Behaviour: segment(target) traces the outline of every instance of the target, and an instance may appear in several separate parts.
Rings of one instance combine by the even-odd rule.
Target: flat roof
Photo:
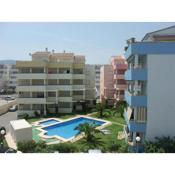
[[[30,124],[24,119],[19,119],[21,120],[16,120],[10,121],[10,123],[15,130],[27,128],[31,128],[32,127],[31,124]]]

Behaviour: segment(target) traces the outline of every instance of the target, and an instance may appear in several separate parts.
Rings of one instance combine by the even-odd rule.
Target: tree
[[[99,112],[100,117],[103,117],[103,112],[105,107],[104,103],[97,103],[96,106],[97,111]]]
[[[120,115],[120,117],[123,117],[124,111],[126,105],[123,103],[119,103],[121,104],[118,104],[117,109],[117,111]]]
[[[117,116],[117,112],[115,108],[111,108],[113,109],[105,109],[103,113],[103,116],[108,117],[116,117]]]
[[[103,146],[103,144],[104,144],[100,137],[95,136],[96,133],[101,133],[101,131],[96,129],[94,129],[98,126],[94,124],[84,123],[85,124],[81,124],[74,129],[79,131],[77,135],[81,134],[79,133],[84,133],[85,136],[84,139],[83,138],[81,142],[84,146],[85,145],[89,148],[87,149],[91,149],[98,148],[99,146]]]

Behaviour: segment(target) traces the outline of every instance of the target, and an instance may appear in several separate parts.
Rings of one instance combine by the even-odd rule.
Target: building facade
[[[27,113],[30,115],[33,115],[35,111],[45,115],[51,113],[70,113],[76,111],[81,111],[88,107],[92,105],[95,98],[94,92],[95,86],[95,81],[90,81],[89,71],[87,70],[91,67],[85,65],[85,56],[77,55],[72,54],[74,53],[55,53],[54,51],[50,52],[46,48],[46,51],[42,52],[36,52],[32,54],[32,61],[17,61],[16,66],[19,72],[17,77],[18,83],[17,89],[18,93],[18,114]]]
[[[174,127],[175,119],[174,115],[175,111],[175,102],[174,104],[175,95],[174,91],[175,87],[175,78],[174,80],[175,71],[174,67],[175,61],[175,26],[150,33],[146,34],[141,42],[136,42],[134,38],[128,40],[125,55],[126,59],[128,63],[128,69],[125,74],[125,78],[127,81],[127,89],[125,92],[125,99],[127,103],[127,107],[125,111],[125,118],[127,125],[125,128],[126,138],[129,143],[136,146],[136,139],[137,135],[141,139],[140,143],[144,143],[145,140],[154,141],[156,137],[168,136],[172,137],[175,136],[175,131]]]
[[[105,65],[101,68],[100,81],[100,98],[101,102],[104,102],[104,100],[107,104],[112,106],[117,104],[118,101],[123,101],[124,99],[124,92],[126,88],[126,82],[124,79],[124,74],[127,69],[127,64],[125,59],[121,56],[112,56],[111,60],[109,65]]]
[[[95,80],[96,94],[96,98],[99,99],[100,97],[100,68],[104,65],[97,64],[95,66],[94,64],[95,70]]]
[[[118,101],[123,101],[124,99],[124,94],[126,87],[127,87],[126,82],[124,78],[125,71],[127,70],[127,63],[125,59],[123,58],[125,57],[119,56],[113,56],[111,60],[112,70],[113,68],[114,84],[114,96],[116,106]]]
[[[108,64],[110,65],[105,65],[101,67],[100,72],[100,102],[103,103],[110,105],[108,106],[113,106],[114,104],[114,95],[115,91],[114,86],[114,76],[113,72],[112,65]]]
[[[18,71],[16,68],[17,67],[13,64],[0,64],[0,90],[5,91],[11,92],[15,92],[16,90],[16,79]]]

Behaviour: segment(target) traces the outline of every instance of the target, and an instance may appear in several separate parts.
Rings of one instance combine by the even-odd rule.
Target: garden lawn
[[[114,143],[121,144],[119,145],[124,145],[126,144],[124,140],[119,140],[117,139],[118,133],[119,131],[123,131],[123,127],[125,123],[125,122],[124,118],[120,117],[120,115],[118,114],[115,116],[99,118],[102,119],[112,122],[112,125],[105,127],[105,129],[107,129],[112,133],[110,134],[105,135],[101,133],[96,134],[97,137],[100,137],[104,144],[104,146],[103,147],[99,147],[99,149],[101,149],[105,152],[110,152],[108,148]],[[83,144],[82,146],[81,140],[79,140],[73,143],[69,143],[78,147],[78,148],[80,152],[84,152],[85,148]],[[36,127],[33,126],[33,139],[37,142],[41,140],[39,136],[37,135],[41,132],[37,130]],[[75,116],[75,114],[67,114],[65,115],[60,116],[57,118],[65,119],[71,118]],[[38,121],[38,120],[47,119],[45,118],[32,118],[27,120],[31,123]],[[99,119],[97,112],[96,114],[92,114],[92,116],[90,115],[91,117]],[[51,140],[49,139],[45,141],[47,142],[54,141],[54,139]],[[50,118],[51,116],[50,117],[47,118]],[[53,117],[55,116],[52,116]],[[58,117],[55,117],[56,118]]]

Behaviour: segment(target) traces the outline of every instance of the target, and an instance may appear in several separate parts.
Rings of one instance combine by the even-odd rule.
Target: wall
[[[16,105],[17,104],[16,100],[14,100],[9,102],[6,104],[2,104],[4,105],[0,106],[0,115],[1,115],[7,112],[11,106]]]
[[[147,83],[148,99],[147,103],[148,105],[148,111],[147,116],[148,114],[146,133],[146,139],[153,140],[155,136],[161,137],[162,136],[175,136],[175,129],[174,125],[175,121],[175,80],[174,75],[175,77],[175,67],[174,69],[175,61],[175,55],[149,55],[148,58],[148,85]]]

